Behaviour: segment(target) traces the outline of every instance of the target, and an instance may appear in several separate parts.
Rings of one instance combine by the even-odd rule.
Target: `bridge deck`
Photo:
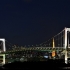
[[[54,51],[52,50],[58,51],[62,51],[66,49],[63,47],[54,47],[56,48],[50,47],[25,47],[27,48],[23,47],[25,48],[20,49],[22,48],[16,48],[13,50],[8,50],[5,52],[1,52],[4,53],[8,53],[13,52],[26,51]]]

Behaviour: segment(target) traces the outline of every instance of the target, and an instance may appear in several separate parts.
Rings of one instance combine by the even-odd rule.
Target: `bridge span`
[[[62,31],[47,41],[42,43],[41,44],[37,46],[28,47],[24,47],[20,48],[22,47],[17,47],[17,46],[13,49],[11,45],[11,49],[7,49],[6,42],[6,40],[4,38],[0,39],[0,41],[2,41],[1,45],[0,46],[2,45],[2,47],[0,49],[0,62],[2,65],[6,63],[6,58],[11,57],[15,57],[17,55],[18,57],[21,53],[22,55],[21,56],[28,57],[31,56],[29,57],[34,57],[32,56],[37,54],[37,56],[35,57],[45,56],[41,54],[40,56],[40,53],[45,53],[43,54],[47,53],[48,53],[48,54],[49,57],[57,59],[56,58],[57,54],[59,57],[57,57],[61,59],[62,57],[63,56],[64,56],[63,59],[64,58],[66,65],[68,62],[68,58],[70,58],[70,42],[69,41],[70,37],[69,39],[70,28],[66,28],[66,26]],[[51,52],[51,55],[49,55],[50,54]]]

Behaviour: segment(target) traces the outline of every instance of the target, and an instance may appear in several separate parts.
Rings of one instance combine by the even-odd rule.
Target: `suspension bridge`
[[[6,40],[3,38],[0,39],[0,64],[3,64],[1,65],[5,64],[7,64],[5,63],[9,61],[5,59],[9,59],[15,57],[16,58],[21,56],[32,57],[43,56],[44,53],[47,53],[50,58],[48,59],[53,59],[54,58],[55,60],[57,55],[58,57],[56,58],[61,59],[63,58],[64,59],[66,64],[68,63],[68,59],[70,58],[70,40],[69,42],[70,38],[70,28],[66,28],[66,26],[63,30],[53,37],[47,41],[37,45],[37,43],[34,47],[33,45],[28,47],[25,47],[21,46],[21,47],[14,45],[10,43]],[[65,57],[62,57],[63,56]]]

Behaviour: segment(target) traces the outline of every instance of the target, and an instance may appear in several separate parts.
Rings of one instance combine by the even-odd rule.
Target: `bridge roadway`
[[[64,51],[66,49],[63,47],[54,47],[56,48],[48,47],[26,47],[22,48],[16,48],[12,50],[8,50],[5,52],[0,52],[5,54],[8,53],[13,53],[21,51],[23,52],[24,51],[45,51],[52,52],[53,50],[58,51]]]
[[[56,57],[56,59],[60,59],[63,58],[63,56],[64,54],[63,54],[65,52],[65,48],[64,47],[55,47],[54,49],[53,47],[23,47],[23,48],[15,48],[11,50],[7,50],[6,52],[2,52],[0,54],[5,55],[5,54],[8,54],[5,57],[6,62],[9,62],[9,59],[10,61],[16,59],[17,60],[16,58],[20,58],[23,56],[30,58],[30,57],[39,57],[39,56],[44,56],[45,53],[49,54],[49,56],[50,58],[49,59],[52,59],[51,52],[55,50],[56,51],[56,56],[58,55],[58,57]],[[70,49],[68,48],[68,51],[70,51]],[[43,52],[43,53],[40,53]],[[49,52],[49,53],[46,53]],[[33,53],[33,52],[35,52]],[[69,55],[70,56],[70,54]],[[44,52],[45,51],[45,52]],[[69,53],[70,53],[70,52]],[[11,59],[12,58],[12,59]]]

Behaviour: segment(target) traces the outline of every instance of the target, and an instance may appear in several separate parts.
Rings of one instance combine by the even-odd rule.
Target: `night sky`
[[[53,1],[53,0],[52,1],[46,0],[1,0],[0,3],[0,38],[4,38],[11,43],[14,44],[22,46],[27,45],[32,45],[39,44],[45,41],[46,41],[58,33],[62,30],[65,28],[63,27],[70,27],[70,1],[68,0],[62,0],[58,1],[60,0],[56,1],[58,0]]]

